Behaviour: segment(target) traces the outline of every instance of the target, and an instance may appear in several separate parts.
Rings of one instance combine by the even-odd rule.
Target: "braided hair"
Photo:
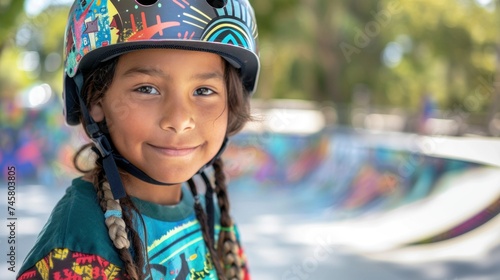
[[[132,219],[133,215],[132,211],[139,212],[128,195],[118,200],[114,199],[103,169],[101,160],[93,142],[80,147],[73,160],[76,168],[81,172],[88,174],[93,178],[93,182],[101,208],[105,215],[105,222],[111,239],[125,265],[125,271],[130,279],[144,279],[150,272],[148,257],[144,252],[144,246],[134,226]],[[229,202],[222,159],[218,158],[213,163],[215,182],[215,191],[221,215],[221,227],[217,244],[213,242],[209,232],[206,215],[199,200],[195,187],[191,186],[191,190],[195,198],[194,210],[201,227],[204,240],[209,251],[209,260],[215,269],[219,279],[243,279],[243,264],[238,256],[239,246],[235,236],[234,227],[230,214]],[[242,129],[245,123],[251,119],[248,94],[244,88],[238,71],[226,61],[225,66],[225,77],[228,95],[228,121],[227,136],[232,136]],[[117,63],[119,58],[115,58],[100,64],[93,72],[86,75],[82,94],[88,108],[102,98],[112,82]],[[77,161],[83,152],[90,148],[96,153],[95,166],[89,170],[81,169]],[[135,215],[141,218],[144,233],[146,229],[141,215]],[[105,123],[100,123],[101,128],[106,131]],[[146,274],[142,269],[146,265]],[[131,246],[134,253],[133,257],[130,248]]]
[[[87,148],[95,149],[95,146],[92,142],[81,147],[77,152],[73,160],[74,164],[78,171],[85,173],[89,173],[93,179],[93,184],[96,191],[98,200],[105,217],[105,223],[108,229],[109,236],[125,265],[125,273],[132,279],[144,279],[145,277],[142,267],[146,264],[142,254],[143,250],[143,245],[137,232],[132,225],[132,214],[131,209],[138,211],[128,195],[120,200],[114,200],[109,184],[106,179],[104,171],[102,167],[102,160],[99,156],[95,161],[95,165],[93,169],[87,170],[82,169],[78,163],[78,159]],[[141,252],[141,254],[132,255],[129,249],[131,245],[134,252]],[[131,238],[132,242],[128,239]]]

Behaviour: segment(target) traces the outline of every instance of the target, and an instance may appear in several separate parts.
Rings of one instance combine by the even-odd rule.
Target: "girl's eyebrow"
[[[191,80],[206,80],[213,79],[224,80],[224,75],[219,71],[213,71],[215,72],[198,73],[194,74],[191,76]]]
[[[136,74],[141,74],[158,77],[166,79],[170,79],[170,75],[164,72],[160,69],[145,67],[132,67],[126,71],[121,75],[126,76],[132,76]],[[199,81],[213,79],[224,80],[224,76],[221,71],[217,71],[211,72],[205,72],[197,73],[193,74],[190,78],[192,80],[199,80]]]
[[[141,74],[143,74],[151,76],[155,76],[159,77],[166,78],[169,76],[159,69],[144,67],[133,67],[129,69],[122,74],[124,76],[132,76],[138,73]]]

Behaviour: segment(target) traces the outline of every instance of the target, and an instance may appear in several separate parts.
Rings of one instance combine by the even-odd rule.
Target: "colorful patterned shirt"
[[[104,223],[104,216],[98,204],[94,189],[91,183],[76,178],[72,185],[53,211],[49,220],[39,236],[36,244],[26,259],[18,277],[19,280],[41,279],[127,279],[123,265],[107,234],[107,229]],[[191,192],[183,186],[183,193],[181,201],[176,206],[164,206],[141,200],[137,198],[131,198],[141,214],[146,230],[144,231],[140,217],[136,214],[134,225],[142,240],[147,242],[147,247],[144,248],[148,255],[149,265],[144,268],[145,272],[150,271],[146,279],[217,279],[215,270],[211,262],[207,257],[207,249],[201,232],[201,228],[195,216],[193,205],[194,201]],[[219,214],[216,206],[215,231],[217,238],[220,228],[218,224]],[[250,279],[248,271],[244,265],[245,279]],[[241,249],[240,256],[245,261],[244,253]]]

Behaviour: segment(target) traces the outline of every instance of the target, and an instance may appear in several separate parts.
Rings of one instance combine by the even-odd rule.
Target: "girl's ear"
[[[90,106],[90,115],[93,119],[95,122],[99,122],[103,121],[105,116],[104,113],[101,100],[98,101]]]

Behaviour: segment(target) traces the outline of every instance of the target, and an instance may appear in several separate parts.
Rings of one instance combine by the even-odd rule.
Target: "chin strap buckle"
[[[126,196],[126,193],[123,184],[119,175],[119,172],[115,161],[113,157],[113,149],[110,143],[108,138],[100,131],[99,126],[95,122],[91,121],[87,126],[87,130],[91,138],[100,154],[101,155],[103,167],[113,195],[113,198],[117,200]]]

